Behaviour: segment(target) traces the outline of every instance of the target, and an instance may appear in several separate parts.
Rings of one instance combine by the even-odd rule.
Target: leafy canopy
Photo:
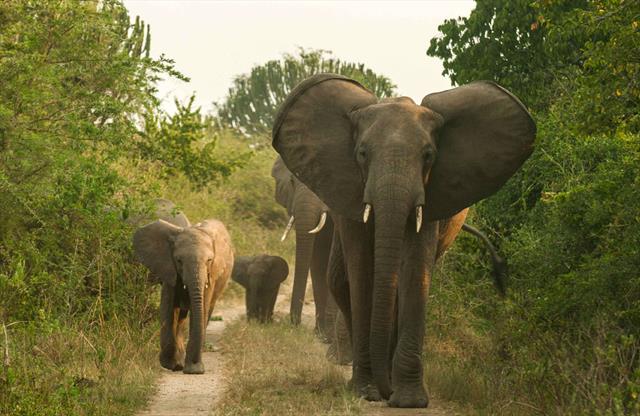
[[[358,81],[373,92],[377,96],[382,98],[394,95],[395,85],[385,76],[377,74],[363,64],[346,62],[332,57],[330,52],[323,50],[308,50],[300,49],[297,55],[285,54],[281,60],[272,60],[252,68],[250,73],[241,75],[235,78],[224,102],[216,104],[218,118],[222,124],[233,127],[248,136],[263,135],[270,133],[275,115],[279,106],[296,84],[308,77],[317,73],[330,72],[348,76]]]

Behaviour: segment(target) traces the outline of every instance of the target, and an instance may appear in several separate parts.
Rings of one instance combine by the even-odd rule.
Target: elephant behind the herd
[[[256,319],[260,322],[265,323],[271,321],[279,289],[281,284],[287,277],[289,273],[289,268],[287,262],[282,257],[263,254],[256,256],[243,256],[235,258],[231,279],[240,284],[245,290],[246,312],[248,320]]]
[[[308,276],[311,275],[316,320],[315,327],[316,331],[323,339],[329,335],[329,329],[334,323],[327,321],[327,310],[329,291],[326,280],[326,275],[333,229],[333,222],[328,213],[328,207],[310,190],[289,171],[281,159],[277,158],[273,165],[271,174],[275,181],[275,200],[286,209],[290,219],[282,238],[284,240],[291,227],[295,225],[296,243],[295,265],[293,287],[291,296],[290,315],[291,321],[295,324],[300,324]]]
[[[353,343],[353,386],[359,394],[371,400],[387,399],[392,407],[426,407],[429,401],[424,387],[421,361],[424,332],[424,313],[429,284],[435,261],[453,241],[462,227],[469,206],[497,191],[531,154],[536,126],[522,103],[508,91],[491,82],[477,82],[425,97],[419,106],[406,96],[378,101],[375,96],[356,81],[334,74],[320,74],[308,78],[293,89],[280,109],[273,127],[273,145],[289,169],[329,207],[335,224],[330,263],[329,286],[345,318]]]

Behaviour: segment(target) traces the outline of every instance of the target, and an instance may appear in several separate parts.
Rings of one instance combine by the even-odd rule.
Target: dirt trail
[[[217,345],[226,324],[235,319],[245,314],[243,303],[228,305],[222,305],[214,310],[213,315],[222,317],[222,321],[210,321],[207,327],[206,336],[206,347],[202,357],[205,368],[205,375],[188,375],[181,372],[175,372],[163,369],[163,373],[158,382],[157,392],[151,399],[146,409],[137,415],[142,416],[175,416],[208,415],[224,392],[226,381],[222,376],[223,372],[223,364],[222,353],[217,350]]]
[[[203,360],[206,371],[204,375],[187,375],[180,372],[174,372],[162,369],[163,373],[158,382],[158,390],[149,403],[146,410],[140,412],[137,416],[202,416],[209,415],[214,406],[224,393],[228,381],[222,378],[224,361],[222,354],[216,347],[226,324],[240,317],[244,317],[245,311],[244,305],[240,300],[231,304],[223,304],[214,310],[214,316],[222,316],[222,321],[210,321],[207,328],[206,341],[207,348],[203,355]],[[383,402],[363,402],[363,414],[374,416],[410,416],[415,415],[438,416],[447,416],[460,415],[452,405],[438,400],[431,395],[429,409],[398,409],[390,408]],[[289,285],[284,285],[277,299],[276,310],[282,314],[287,314],[289,309],[290,289]],[[302,324],[312,328],[314,325],[314,313],[315,309],[313,301],[306,301],[303,309]],[[345,381],[351,376],[351,366],[343,366]]]

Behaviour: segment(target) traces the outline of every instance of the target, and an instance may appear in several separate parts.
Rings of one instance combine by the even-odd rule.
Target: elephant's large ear
[[[376,97],[356,81],[336,74],[318,74],[303,81],[294,88],[280,108],[276,118],[272,133],[272,145],[278,152],[291,172],[314,192],[332,210],[344,216],[354,219],[360,219],[363,208],[363,201],[364,184],[361,173],[354,156],[353,126],[349,117],[349,113],[378,102]]]
[[[133,236],[133,244],[134,250],[141,263],[143,263],[151,272],[154,277],[158,278],[164,283],[175,286],[177,274],[173,260],[172,247],[172,239],[181,232],[184,228],[178,227],[163,220],[157,220],[138,229]]]
[[[285,165],[281,157],[278,157],[275,161],[271,173],[272,176],[275,180],[275,198],[278,203],[285,208],[286,208],[289,215],[293,215],[293,209],[292,211],[294,190],[293,179],[293,175]]]
[[[271,266],[271,274],[272,280],[274,284],[279,284],[283,282],[287,277],[289,273],[288,263],[282,258],[278,256],[270,256]]]
[[[248,286],[248,272],[247,274],[248,267],[244,267],[247,261],[247,257],[240,257],[235,259],[233,268],[231,276],[233,281],[235,281],[246,289]]]
[[[420,104],[435,111],[444,117],[444,124],[439,133],[438,146],[438,153],[425,190],[427,203],[426,218],[431,220],[446,218],[499,190],[531,154],[536,133],[536,125],[526,108],[513,94],[495,83],[487,81],[479,81],[446,91],[427,95]]]

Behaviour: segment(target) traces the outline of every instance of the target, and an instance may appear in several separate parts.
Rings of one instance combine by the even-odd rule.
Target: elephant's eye
[[[214,260],[212,258],[208,258],[207,260],[207,264],[209,264]]]
[[[426,148],[424,152],[424,159],[426,163],[430,163],[434,161],[435,157],[435,150],[431,148]]]
[[[366,149],[365,149],[362,147],[360,147],[357,152],[357,158],[360,162],[364,162],[366,159],[367,154]]]

